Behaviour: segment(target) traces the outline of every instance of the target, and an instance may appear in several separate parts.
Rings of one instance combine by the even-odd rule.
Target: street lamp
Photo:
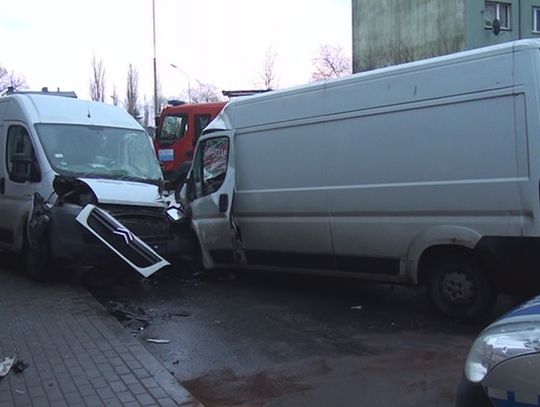
[[[154,110],[155,118],[159,117],[158,101],[157,78],[157,74],[156,51],[156,40],[155,7],[155,0],[152,0],[152,5],[153,27],[153,54],[154,86]]]
[[[171,63],[170,62],[170,66],[176,69],[184,75],[185,75],[188,81],[188,103],[191,103],[191,87],[190,82],[191,84],[191,79],[190,75],[189,75],[176,65]]]

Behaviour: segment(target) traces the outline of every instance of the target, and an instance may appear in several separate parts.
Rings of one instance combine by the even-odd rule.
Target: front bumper
[[[458,385],[456,393],[456,398],[455,407],[493,407],[493,404],[490,400],[484,389],[480,384],[471,382],[463,375]]]
[[[76,219],[81,212],[83,208],[75,205],[65,205],[51,208],[52,214],[47,233],[52,260],[71,265],[104,265],[118,260],[118,256],[92,233],[80,224]],[[112,211],[106,211],[145,243],[158,254],[168,260],[173,261],[178,258],[189,255],[189,246],[181,225],[175,225],[164,216],[160,219],[155,213],[150,218],[144,210],[139,212],[136,208],[125,208],[118,206]]]

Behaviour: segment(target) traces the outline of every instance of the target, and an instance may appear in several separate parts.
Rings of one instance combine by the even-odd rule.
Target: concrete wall
[[[382,66],[391,65],[443,54],[526,38],[540,38],[540,34],[533,32],[533,23],[532,6],[540,7],[540,0],[499,0],[511,6],[511,30],[501,30],[498,35],[494,35],[492,30],[485,28],[484,8],[485,0],[352,0],[353,26],[353,71],[357,72]]]
[[[465,45],[465,3],[472,0],[352,0],[353,24],[353,71],[357,72],[382,66],[391,65],[462,50]]]

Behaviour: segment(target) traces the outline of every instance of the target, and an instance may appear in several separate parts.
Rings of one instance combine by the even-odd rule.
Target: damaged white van
[[[382,69],[280,91],[230,101],[202,135],[183,193],[190,210],[192,226],[200,244],[205,268],[237,266],[253,269],[305,271],[356,277],[382,282],[425,285],[435,305],[445,314],[459,318],[476,318],[490,311],[497,293],[540,290],[540,41],[524,40]]]
[[[0,99],[0,248],[23,253],[27,271],[33,277],[39,279],[46,277],[53,263],[72,264],[103,264],[119,257],[146,277],[169,263],[166,259],[177,255],[182,248],[174,221],[166,213],[167,208],[162,196],[162,174],[149,137],[138,123],[124,111],[112,105],[82,100],[52,92],[12,92]]]

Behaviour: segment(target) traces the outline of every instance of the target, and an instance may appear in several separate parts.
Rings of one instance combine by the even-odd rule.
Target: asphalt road
[[[134,312],[145,313],[151,324],[140,330],[138,324],[132,320],[128,327],[175,376],[179,381],[207,406],[356,406],[453,406],[455,387],[461,375],[468,348],[479,331],[490,321],[516,304],[517,299],[506,297],[500,299],[493,313],[482,323],[468,324],[446,319],[432,309],[422,289],[365,283],[359,281],[284,274],[263,274],[256,272],[246,272],[232,276],[225,274],[213,274],[187,278],[172,270],[163,270],[144,282],[133,279],[134,272],[119,283],[91,290],[101,302],[116,301]],[[146,339],[163,339],[171,342],[162,344],[150,343]]]

